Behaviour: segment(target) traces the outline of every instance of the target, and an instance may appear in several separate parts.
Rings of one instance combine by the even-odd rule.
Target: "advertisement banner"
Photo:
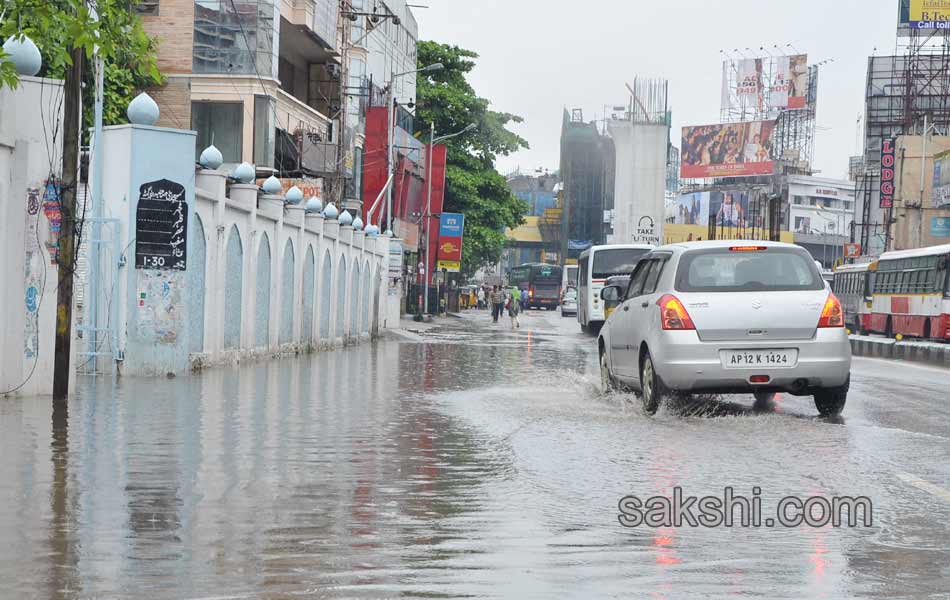
[[[950,3],[945,0],[909,0],[908,23],[911,29],[932,30],[945,30],[950,29]]]
[[[931,237],[945,237],[950,238],[950,217],[931,217]]]
[[[673,207],[673,224],[701,225],[707,225],[709,221],[710,192],[695,192],[681,195],[675,201]]]
[[[696,178],[766,175],[772,174],[775,165],[772,153],[774,145],[772,137],[775,126],[775,121],[754,121],[748,122],[683,127],[682,132],[681,149],[681,177],[689,179]]]
[[[934,156],[934,171],[931,195],[931,206],[934,208],[941,208],[950,207],[950,152],[944,152]]]
[[[709,214],[713,217],[717,228],[747,228],[752,226],[749,211],[749,195],[744,192],[711,192],[709,202]]]
[[[844,254],[845,258],[856,258],[861,256],[861,243],[844,243]]]
[[[880,195],[879,208],[891,208],[893,205],[894,183],[895,172],[894,168],[895,162],[895,151],[896,142],[895,138],[883,138],[881,147],[880,186]]]
[[[769,93],[769,107],[779,109],[798,109],[805,108],[808,82],[807,54],[799,54],[798,55],[780,56],[774,58],[774,72]]]
[[[438,269],[453,272],[459,272],[462,255],[462,249],[464,226],[464,215],[457,213],[442,213],[440,217],[439,230],[439,238],[437,251]]]

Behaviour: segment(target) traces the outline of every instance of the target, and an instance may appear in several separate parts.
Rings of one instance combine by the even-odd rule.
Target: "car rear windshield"
[[[641,257],[650,251],[646,249],[624,248],[598,250],[594,253],[591,278],[596,279],[605,279],[613,275],[630,275]]]
[[[806,252],[788,248],[763,247],[759,250],[743,251],[720,248],[692,251],[683,255],[678,265],[675,283],[676,290],[683,292],[721,292],[823,290],[824,283],[812,259]]]

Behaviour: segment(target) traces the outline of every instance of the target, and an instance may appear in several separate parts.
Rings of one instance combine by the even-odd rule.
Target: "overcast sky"
[[[629,95],[623,84],[637,76],[669,79],[674,142],[679,147],[679,128],[684,125],[714,123],[719,121],[722,50],[753,48],[792,45],[796,51],[808,53],[810,64],[829,58],[835,61],[821,68],[818,91],[815,166],[822,176],[846,178],[848,157],[861,151],[856,143],[857,117],[861,113],[868,55],[893,53],[898,0],[426,0],[410,0],[430,8],[414,8],[421,38],[449,43],[476,51],[481,55],[471,80],[478,94],[491,100],[494,109],[521,115],[526,121],[515,129],[530,143],[531,149],[498,160],[497,168],[504,174],[519,166],[524,172],[539,167],[555,170],[559,162],[559,137],[563,108],[583,108],[585,120],[602,119],[605,105],[625,105]]]

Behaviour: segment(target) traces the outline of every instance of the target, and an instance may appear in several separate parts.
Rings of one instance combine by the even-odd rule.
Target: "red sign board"
[[[881,150],[881,163],[880,174],[881,178],[880,189],[880,197],[879,208],[891,208],[893,205],[895,167],[895,150],[896,142],[895,138],[883,138]]]
[[[857,243],[844,243],[844,254],[845,258],[855,258],[861,256],[861,244]]]
[[[438,253],[438,260],[460,261],[462,253],[462,238],[442,238],[439,240]]]

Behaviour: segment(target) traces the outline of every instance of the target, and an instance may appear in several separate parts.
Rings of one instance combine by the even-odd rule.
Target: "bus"
[[[578,269],[578,265],[565,265],[563,268],[563,272],[562,291],[567,289],[569,287],[577,288],[578,284],[577,279]]]
[[[950,244],[908,250],[886,252],[880,256],[875,267],[870,314],[865,316],[867,330],[891,337],[898,335],[937,340],[950,340],[950,248]]]
[[[593,246],[582,252],[578,260],[578,303],[577,318],[583,331],[588,332],[602,324],[605,318],[603,304],[600,297],[600,291],[608,277],[616,275],[630,275],[640,258],[654,248],[650,244],[618,244]]]
[[[866,330],[865,323],[870,312],[875,271],[876,262],[863,262],[865,263],[839,265],[835,270],[831,288],[840,301],[845,315],[845,323],[852,330],[863,334]]]
[[[511,269],[509,277],[509,285],[516,287],[527,293],[526,307],[531,308],[541,308],[556,309],[560,302],[560,298],[562,278],[562,270],[560,266],[538,263],[527,263]]]

